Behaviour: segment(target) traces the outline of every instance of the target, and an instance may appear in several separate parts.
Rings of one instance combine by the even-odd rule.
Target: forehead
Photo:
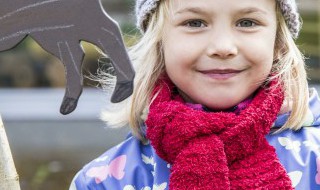
[[[220,13],[218,12],[235,11],[252,10],[261,11],[266,13],[268,12],[272,12],[272,14],[275,10],[276,0],[171,0],[169,3],[170,8],[173,14],[174,13],[179,13],[184,11],[195,10],[206,10],[210,12],[215,12]]]

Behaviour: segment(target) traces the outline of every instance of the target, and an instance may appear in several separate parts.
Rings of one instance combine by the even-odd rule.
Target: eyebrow
[[[186,7],[181,9],[174,13],[176,14],[180,14],[190,12],[190,13],[201,14],[206,13],[206,11],[199,7]],[[264,10],[260,9],[256,7],[247,7],[249,8],[240,9],[238,12],[241,14],[246,14],[259,13],[266,14],[268,13]]]
[[[197,14],[201,13],[205,13],[206,11],[205,12],[202,8],[196,7],[188,7],[181,9],[174,13],[176,14],[180,14],[188,12]]]
[[[256,13],[269,14],[264,10],[260,9],[256,7],[248,7],[250,8],[245,8],[240,10],[239,12],[243,14],[247,14]]]

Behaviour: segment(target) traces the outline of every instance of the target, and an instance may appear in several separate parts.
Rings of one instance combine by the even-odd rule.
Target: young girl
[[[136,68],[135,90],[130,100],[117,114],[105,113],[106,120],[112,125],[130,125],[133,133],[122,143],[106,152],[88,164],[75,176],[70,189],[155,190],[174,189],[233,190],[248,189],[282,189],[315,190],[320,188],[320,103],[317,93],[314,89],[308,89],[303,57],[294,42],[300,30],[300,24],[296,4],[294,0],[164,0],[137,0],[136,11],[138,25],[143,34],[141,40],[130,52]]]

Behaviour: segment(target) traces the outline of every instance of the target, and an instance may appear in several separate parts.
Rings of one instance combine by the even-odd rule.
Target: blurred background
[[[65,116],[60,115],[59,108],[64,94],[65,80],[65,73],[62,63],[56,58],[46,52],[31,38],[27,38],[11,51],[0,52],[0,112],[4,123],[18,173],[20,177],[21,189],[26,190],[48,190],[67,189],[75,173],[86,163],[103,153],[104,151],[122,141],[130,130],[126,128],[118,129],[109,129],[99,118],[99,114],[109,103],[108,94],[102,91],[98,83],[85,77],[84,84],[85,88],[79,102],[77,109],[69,115]],[[320,77],[320,65],[319,61],[320,55],[320,1],[312,0],[298,0],[299,7],[304,24],[297,43],[306,56],[310,85],[319,89]],[[139,37],[139,32],[135,29],[134,0],[102,0],[105,11],[120,24],[127,47],[133,44]],[[98,68],[103,68],[108,61],[102,57],[93,45],[82,42],[86,54],[83,64],[83,73],[87,76],[96,74]]]

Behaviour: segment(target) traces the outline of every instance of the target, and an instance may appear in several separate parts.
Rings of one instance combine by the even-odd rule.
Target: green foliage
[[[319,21],[319,17],[316,12],[312,13],[306,13],[302,15],[303,25],[299,38],[298,38],[296,43],[300,45],[300,49],[308,56],[320,57],[319,56],[320,51],[319,46],[319,36],[320,30]]]

